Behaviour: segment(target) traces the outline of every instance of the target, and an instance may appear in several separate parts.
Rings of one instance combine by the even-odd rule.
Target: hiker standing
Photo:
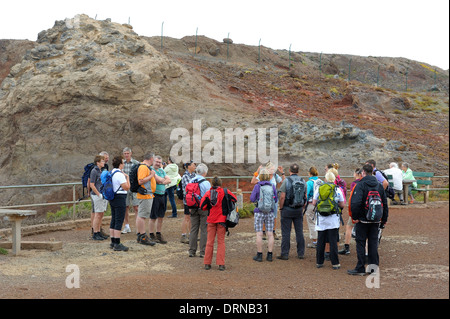
[[[116,251],[128,251],[128,247],[124,246],[120,241],[121,231],[125,216],[126,210],[126,204],[127,192],[130,188],[129,176],[123,172],[124,165],[122,156],[117,156],[113,158],[113,170],[111,171],[112,177],[112,186],[115,191],[114,199],[110,201],[111,211],[111,220],[110,227],[111,247]]]
[[[144,157],[143,161],[139,167],[137,172],[137,176],[138,182],[140,186],[137,195],[138,201],[139,199],[138,212],[136,218],[137,242],[144,245],[149,245],[153,246],[155,243],[149,239],[149,238],[146,234],[146,229],[145,224],[146,220],[150,218],[150,215],[153,203],[154,196],[153,193],[155,192],[156,186],[155,171],[151,170],[151,165],[153,164],[153,160],[154,155],[151,153],[147,153]]]
[[[167,174],[171,180],[171,183],[167,184],[165,187],[165,198],[166,208],[167,206],[167,199],[168,197],[172,208],[172,215],[168,217],[171,218],[176,218],[177,216],[177,208],[174,195],[178,184],[181,179],[181,177],[179,174],[179,168],[177,164],[173,162],[171,158],[169,157],[167,166],[164,167],[164,170]]]
[[[323,181],[318,178],[318,169],[312,166],[309,170],[309,179],[307,182],[307,203],[304,214],[306,218],[309,230],[310,237],[311,243],[307,244],[307,248],[316,248],[317,244],[317,233],[315,229],[315,207],[313,204],[313,200],[314,194],[318,191],[318,187]]]
[[[94,159],[95,167],[91,170],[90,177],[90,187],[91,191],[90,193],[92,205],[92,209],[94,216],[92,223],[93,233],[92,240],[104,240],[108,237],[102,235],[101,230],[102,220],[107,207],[108,200],[104,199],[101,193],[102,186],[101,175],[102,170],[105,164],[104,156],[98,155]]]
[[[328,240],[330,246],[330,254],[329,256],[334,270],[340,269],[337,241],[339,236],[339,228],[341,220],[341,215],[340,210],[344,207],[345,203],[342,192],[338,186],[334,184],[335,180],[335,176],[332,172],[328,171],[325,176],[326,183],[322,184],[319,188],[319,192],[314,195],[313,205],[317,205],[316,228],[315,228],[318,233],[316,253],[316,264],[317,268],[322,268],[325,258],[325,245]]]
[[[299,168],[298,164],[292,164],[289,170],[290,176],[285,179],[281,185],[279,203],[281,219],[281,230],[282,234],[281,255],[276,258],[283,260],[288,260],[290,245],[291,226],[294,224],[295,233],[297,245],[297,257],[300,259],[304,259],[305,243],[303,232],[303,216],[304,206],[307,202],[306,199],[307,185],[303,178],[298,176]]]
[[[388,218],[388,212],[387,197],[382,185],[373,174],[373,165],[367,164],[362,167],[362,175],[363,177],[355,187],[351,199],[351,207],[352,217],[355,222],[356,238],[357,265],[354,269],[348,270],[348,274],[353,275],[365,275],[365,248],[367,239],[368,255],[368,261],[369,265],[378,267],[379,263],[378,248],[378,236],[379,228],[384,228]],[[370,215],[366,214],[371,210],[373,200],[370,198],[374,198],[374,193],[378,196],[379,200],[376,207],[380,207],[380,217],[375,219],[370,219]]]
[[[166,209],[165,193],[166,187],[171,181],[162,167],[162,160],[161,156],[155,156],[154,159],[153,167],[150,168],[155,171],[156,187],[154,193],[154,197],[150,215],[149,228],[149,232],[150,240],[161,244],[165,244],[168,242],[163,239],[161,232],[162,230],[163,219],[165,215]],[[156,226],[156,236],[154,232]]]
[[[186,187],[189,182],[196,176],[196,164],[192,161],[184,164],[185,172],[183,176],[182,175],[181,185],[183,192],[184,219],[183,219],[181,227],[181,238],[180,242],[187,244],[189,243],[189,239],[187,235],[188,231],[190,231],[191,225],[190,215],[190,211],[186,203]]]
[[[136,196],[137,194],[130,191],[130,189],[127,193],[127,197],[126,204],[127,204],[123,230],[122,229],[122,234],[129,233],[132,231],[129,225],[129,210],[132,205],[135,214],[137,214],[139,202]],[[124,165],[123,172],[129,176],[132,166],[139,163],[138,161],[132,158],[132,150],[128,147],[123,148]]]
[[[208,215],[208,211],[205,211],[200,208],[191,208],[190,213],[191,227],[189,241],[189,257],[194,257],[198,248],[197,241],[199,231],[200,229],[200,257],[203,258],[205,254],[205,251],[207,239],[207,226],[206,222]],[[208,171],[208,167],[202,163],[197,166],[196,171],[197,175],[193,178],[189,184],[194,183],[199,183],[200,193],[199,195],[201,199],[205,194],[211,187],[210,182],[205,179]],[[186,195],[188,195],[189,191],[186,191]]]
[[[254,211],[254,224],[256,235],[257,254],[253,258],[255,261],[262,262],[262,258],[263,250],[262,246],[263,234],[263,227],[265,226],[268,238],[268,246],[267,261],[273,261],[273,253],[274,237],[273,233],[274,223],[274,217],[275,205],[278,201],[276,188],[270,181],[270,172],[266,169],[261,169],[259,172],[259,182],[254,187],[250,197],[250,202],[256,202],[257,206]]]
[[[226,214],[223,205],[225,198],[225,193],[221,186],[222,184],[221,179],[216,176],[212,181],[212,188],[208,191],[205,194],[200,205],[200,208],[205,211],[209,211],[207,219],[207,240],[204,259],[205,270],[210,270],[213,256],[214,244],[217,235],[217,246],[216,263],[221,271],[225,270],[225,250]],[[227,194],[231,196],[232,200],[237,201],[237,197],[228,190],[227,189]]]

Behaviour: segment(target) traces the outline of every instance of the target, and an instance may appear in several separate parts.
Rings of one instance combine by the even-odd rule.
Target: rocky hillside
[[[99,21],[82,15],[63,21],[56,21],[54,27],[39,33],[36,43],[25,43],[24,53],[2,40],[0,44],[0,76],[0,136],[1,141],[0,176],[3,185],[79,181],[83,168],[99,151],[106,150],[112,155],[120,154],[124,146],[131,146],[137,159],[149,150],[167,157],[174,142],[169,139],[173,128],[185,128],[192,134],[193,120],[201,120],[202,129],[215,128],[222,132],[227,128],[279,128],[279,163],[285,165],[295,161],[301,165],[303,174],[312,164],[321,167],[330,162],[341,163],[341,174],[348,175],[366,159],[375,158],[384,169],[390,161],[409,161],[415,169],[448,175],[448,71],[437,69],[438,76],[435,84],[431,65],[404,59],[323,55],[312,53],[292,52],[290,64],[288,52],[256,47],[222,43],[203,37],[190,37],[179,39],[164,38],[162,51],[160,38],[145,38],[135,33],[130,25],[120,25],[109,20]],[[211,174],[249,175],[257,164],[211,164]],[[3,192],[0,196],[5,205],[23,201],[23,194]],[[402,88],[407,68],[409,76],[407,93]],[[375,80],[380,65],[379,86],[374,86],[374,69]],[[45,193],[44,197],[55,199],[59,194]],[[353,67],[348,81],[349,58]]]

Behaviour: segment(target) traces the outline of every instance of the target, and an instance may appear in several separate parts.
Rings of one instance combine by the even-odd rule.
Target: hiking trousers
[[[226,228],[222,225],[218,223],[207,223],[207,240],[204,259],[204,265],[211,265],[213,257],[214,246],[216,235],[217,237],[217,246],[216,261],[216,265],[225,265],[225,240]]]
[[[356,244],[357,260],[357,264],[355,269],[361,272],[365,272],[365,253],[366,241],[367,239],[368,253],[368,261],[369,265],[375,265],[379,266],[378,243],[378,237],[379,223],[363,223],[359,222],[355,224],[356,239],[355,237]]]
[[[296,238],[297,248],[297,256],[304,256],[305,248],[305,242],[303,232],[303,207],[296,209],[291,208],[287,207],[283,207],[281,214],[281,230],[282,234],[281,251],[281,256],[288,256],[290,249],[290,241],[292,225],[293,223]]]
[[[205,255],[205,250],[207,239],[207,223],[208,211],[204,211],[200,209],[190,209],[190,213],[191,227],[189,241],[189,252],[195,254],[197,250],[198,246],[197,242],[198,236],[200,230],[200,255]]]
[[[332,229],[327,229],[322,231],[318,231],[317,245],[316,250],[316,263],[321,266],[324,262],[325,256],[325,246],[328,241],[330,245],[330,258],[332,265],[338,265],[339,263],[337,240],[339,236],[339,228]]]

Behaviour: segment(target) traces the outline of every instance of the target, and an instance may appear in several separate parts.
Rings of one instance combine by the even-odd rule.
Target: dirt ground
[[[256,252],[253,218],[243,219],[226,240],[226,271],[218,271],[216,264],[207,272],[203,267],[203,259],[196,257],[188,258],[188,246],[179,242],[182,218],[164,220],[163,233],[169,244],[150,247],[137,244],[134,233],[123,235],[121,241],[131,249],[127,252],[115,252],[109,249],[109,241],[97,242],[89,239],[90,228],[48,233],[24,237],[24,240],[54,240],[63,242],[63,249],[56,251],[32,250],[22,251],[20,256],[0,255],[0,299],[77,299],[81,298],[180,299],[302,299],[306,298],[381,299],[449,299],[449,206],[448,202],[420,204],[403,207],[391,207],[389,221],[384,232],[379,250],[380,258],[379,278],[352,276],[347,275],[347,269],[353,269],[356,263],[355,245],[352,239],[350,255],[340,256],[341,270],[333,270],[329,262],[321,269],[316,268],[314,249],[306,248],[305,259],[296,259],[295,238],[292,233],[290,258],[286,261],[276,259],[272,262],[257,263],[251,259]],[[66,278],[74,273],[66,272],[67,265],[77,265],[80,272],[80,288],[66,288]],[[275,242],[274,256],[279,256],[281,239]],[[379,288],[368,288],[366,283],[379,284]],[[309,236],[305,221],[304,234],[308,242]],[[343,239],[344,226],[339,230]]]

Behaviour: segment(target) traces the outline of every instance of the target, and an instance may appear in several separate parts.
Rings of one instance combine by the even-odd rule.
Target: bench
[[[21,248],[21,224],[22,220],[29,216],[34,216],[37,212],[33,210],[22,210],[4,209],[0,209],[0,216],[7,216],[12,223],[12,252],[16,257],[19,253]]]
[[[434,177],[434,173],[430,172],[413,172],[413,176],[415,177],[418,187],[421,187],[418,185],[422,185],[426,187],[424,188],[417,188],[416,190],[418,191],[425,192],[424,199],[424,203],[427,203],[429,199],[430,185],[432,185],[432,181],[431,178]],[[424,179],[417,179],[419,178],[426,178]]]

